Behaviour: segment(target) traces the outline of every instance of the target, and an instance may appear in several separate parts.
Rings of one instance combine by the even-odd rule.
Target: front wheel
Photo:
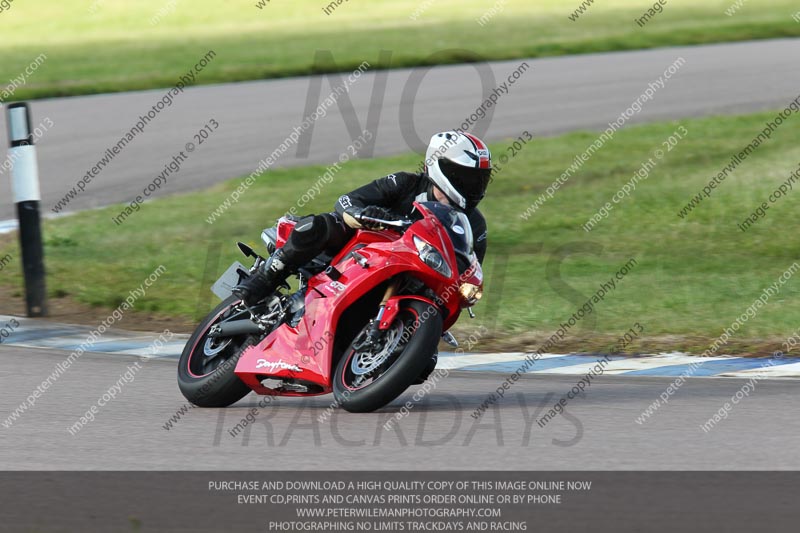
[[[200,407],[225,407],[238,401],[250,393],[250,388],[235,375],[234,371],[241,353],[247,348],[257,343],[257,339],[249,336],[242,336],[222,338],[212,338],[207,335],[212,326],[226,319],[250,316],[239,305],[240,300],[231,296],[214,309],[201,323],[189,339],[179,360],[178,373],[178,384],[183,396],[193,404]]]
[[[392,325],[373,343],[366,342],[371,325],[367,324],[352,342],[340,359],[333,377],[333,391],[336,402],[349,412],[371,412],[384,406],[399,396],[420,376],[435,354],[442,331],[442,320],[440,314],[432,305],[416,300],[409,300],[403,303]]]

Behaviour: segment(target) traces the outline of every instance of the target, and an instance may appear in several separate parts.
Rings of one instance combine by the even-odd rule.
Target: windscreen
[[[462,212],[439,202],[423,202],[422,204],[436,216],[445,228],[453,244],[460,274],[466,271],[472,263],[473,259],[473,250],[474,246],[472,229],[468,217]]]

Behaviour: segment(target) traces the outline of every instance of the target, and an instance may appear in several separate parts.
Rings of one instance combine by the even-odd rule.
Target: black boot
[[[233,294],[244,302],[247,306],[253,306],[269,294],[275,291],[281,283],[286,280],[288,273],[285,266],[285,255],[283,249],[279,249],[273,254],[267,260],[246,279],[232,289]]]

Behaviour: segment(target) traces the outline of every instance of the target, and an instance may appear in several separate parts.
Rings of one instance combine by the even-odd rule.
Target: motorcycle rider
[[[379,229],[380,224],[359,223],[360,215],[386,220],[396,220],[412,213],[413,201],[438,201],[460,209],[466,214],[472,227],[476,254],[482,264],[485,255],[487,228],[485,219],[477,208],[491,179],[492,164],[490,151],[483,141],[471,134],[449,131],[435,134],[431,139],[426,154],[426,164],[422,173],[399,172],[376,180],[340,197],[335,206],[335,212],[306,216],[298,220],[285,245],[274,252],[260,268],[233,289],[233,293],[248,305],[254,305],[284,282],[290,273],[301,267],[323,252],[334,255],[351,239],[358,228]]]

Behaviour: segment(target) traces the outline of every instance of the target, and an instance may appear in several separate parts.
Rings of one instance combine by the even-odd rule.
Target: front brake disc
[[[351,364],[351,371],[356,375],[364,375],[372,372],[383,364],[394,352],[402,338],[403,325],[401,321],[397,321],[390,329],[386,331],[384,347],[375,354],[371,350],[363,352],[356,352]]]

